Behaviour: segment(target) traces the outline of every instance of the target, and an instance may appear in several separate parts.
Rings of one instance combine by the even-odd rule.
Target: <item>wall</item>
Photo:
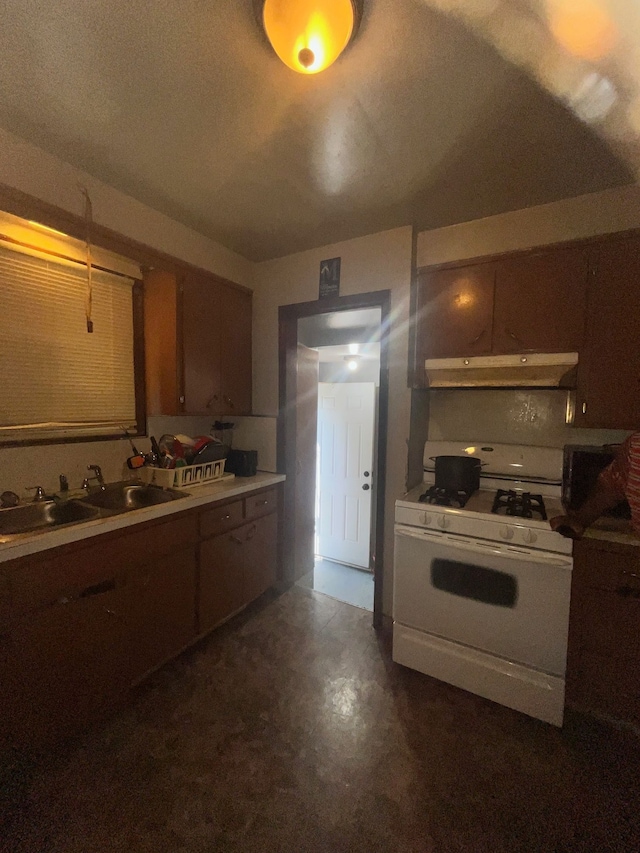
[[[640,186],[634,185],[564,200],[421,233],[417,236],[417,266],[456,261],[614,232],[640,226]],[[566,394],[560,391],[456,390],[431,392],[428,435],[430,439],[457,440],[483,439],[497,442],[524,443],[561,447],[566,443],[602,444],[619,441],[626,432],[578,429],[565,425]]]
[[[329,383],[346,383],[373,382],[378,388],[380,368],[379,361],[375,360],[363,360],[356,371],[349,370],[344,363],[332,362],[319,362],[319,381]]]
[[[411,396],[407,385],[408,330],[412,248],[412,228],[406,227],[332,245],[256,265],[254,281],[253,360],[254,414],[276,416],[278,411],[278,306],[317,299],[320,260],[330,257],[341,256],[341,295],[347,295],[389,289],[391,293],[392,311],[389,363],[389,417],[385,528],[385,545],[384,610],[388,615],[391,611],[393,544],[393,515],[395,498],[404,491],[406,478],[406,444],[409,434]]]
[[[251,287],[252,263],[246,259],[215,242],[99,181],[88,174],[66,163],[0,128],[0,182],[78,215],[83,215],[83,200],[77,184],[86,186],[92,201],[94,221],[130,238],[210,271],[237,283]]]
[[[83,203],[78,184],[86,186],[91,196],[95,221],[123,235],[246,286],[251,286],[252,263],[218,244],[142,204],[4,130],[0,130],[0,182],[79,215],[83,213]],[[37,484],[49,489],[57,488],[58,473],[66,473],[73,487],[78,486],[85,475],[87,463],[102,465],[106,478],[115,481],[128,472],[123,462],[130,453],[129,445],[121,441],[99,441],[95,442],[0,449],[0,491],[8,488],[22,495],[25,486]],[[177,423],[169,432],[189,432],[187,426]],[[148,450],[148,443],[141,439],[140,446]],[[210,419],[205,419],[207,433],[210,426]]]
[[[524,249],[640,227],[640,185],[632,185],[554,202],[419,233],[417,239],[417,267]]]

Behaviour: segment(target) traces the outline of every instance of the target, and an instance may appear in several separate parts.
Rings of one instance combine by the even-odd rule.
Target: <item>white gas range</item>
[[[482,443],[426,442],[424,454],[424,483],[396,501],[395,540],[393,658],[399,663],[555,725],[562,725],[572,562],[572,543],[551,530],[548,519],[563,512],[561,502],[562,451],[556,449]],[[481,458],[480,489],[471,495],[444,495],[435,489],[434,456],[467,456]],[[441,505],[449,498],[453,506]]]

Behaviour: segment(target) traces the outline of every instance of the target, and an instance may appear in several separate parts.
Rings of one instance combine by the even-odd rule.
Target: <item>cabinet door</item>
[[[246,603],[244,592],[244,543],[248,528],[245,526],[200,543],[200,574],[198,616],[198,633],[205,633]]]
[[[182,380],[180,359],[178,349],[178,287],[175,273],[157,269],[148,271],[144,275],[144,329],[146,402],[148,415],[176,415],[182,410],[179,402]]]
[[[613,240],[603,240],[594,252],[594,264],[588,290],[588,313],[586,346],[579,365],[575,423],[579,426],[618,429],[637,429],[640,422],[640,284],[640,236],[634,235]]]
[[[493,303],[495,268],[493,264],[482,264],[472,266],[422,272],[418,278],[417,291],[416,350],[417,376],[423,371],[425,359],[432,358],[485,355],[491,353]]]
[[[221,312],[220,289],[217,282],[193,275],[188,275],[181,280],[182,346],[184,412],[190,414],[212,414],[222,412],[221,357]]]
[[[608,715],[637,724],[640,720],[640,593],[640,552],[635,546],[622,547],[585,538],[575,544],[569,634],[569,652],[567,660],[567,703],[583,711]]]
[[[271,514],[257,519],[248,526],[244,547],[244,595],[247,602],[253,601],[275,583],[276,579],[277,551],[277,513]]]
[[[28,614],[2,636],[2,718],[0,728],[5,747],[34,750],[50,745],[83,728],[125,693],[128,686],[127,660],[128,638],[125,589],[106,582],[87,592],[86,597],[68,602],[63,598],[39,612]]]
[[[588,253],[584,248],[566,248],[508,258],[497,263],[493,328],[493,354],[507,354],[517,352],[577,352],[583,346],[588,272]]]
[[[131,646],[130,653],[132,682],[138,679],[147,672],[180,652],[196,635],[196,550],[194,546],[158,559],[152,563],[136,567],[130,573],[128,587],[130,611]]]
[[[221,374],[221,413],[231,415],[251,414],[252,398],[252,293],[228,286],[220,285],[221,333],[221,350],[220,354]]]

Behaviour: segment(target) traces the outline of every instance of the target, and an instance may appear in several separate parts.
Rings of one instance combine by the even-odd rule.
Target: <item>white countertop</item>
[[[120,514],[56,528],[52,530],[17,536],[0,536],[0,562],[11,560],[152,520],[222,500],[235,497],[285,481],[285,475],[259,472],[254,477],[230,479],[187,489],[187,496],[170,502],[125,512]]]

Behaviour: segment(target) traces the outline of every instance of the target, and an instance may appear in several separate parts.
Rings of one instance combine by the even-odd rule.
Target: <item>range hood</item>
[[[575,388],[578,359],[578,353],[525,353],[521,354],[459,358],[429,359],[425,361],[425,371],[429,388]]]

